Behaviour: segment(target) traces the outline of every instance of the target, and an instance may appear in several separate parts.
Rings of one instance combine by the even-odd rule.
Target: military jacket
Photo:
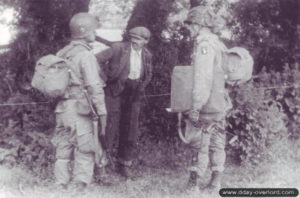
[[[219,40],[217,36],[209,32],[202,32],[197,38],[195,46],[192,65],[194,70],[193,75],[194,75],[193,84],[192,104],[192,108],[200,111],[200,118],[208,120],[213,120],[217,121],[222,119],[225,117],[226,113],[232,106],[226,89],[225,88],[225,75],[224,71],[222,67],[222,53],[226,50],[226,46]]]
[[[73,109],[75,109],[77,113],[84,115],[88,115],[91,113],[91,109],[86,98],[84,94],[84,90],[86,90],[99,116],[100,115],[104,115],[107,113],[105,104],[104,95],[104,88],[105,84],[99,74],[100,73],[98,63],[89,46],[84,43],[80,41],[72,41],[71,43],[57,53],[57,55],[66,59],[70,60],[70,65],[71,69],[69,86],[64,96],[57,106],[55,112],[60,113]]]

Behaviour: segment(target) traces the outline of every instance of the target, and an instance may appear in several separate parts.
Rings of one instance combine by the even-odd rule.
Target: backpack
[[[70,68],[67,60],[62,58],[55,55],[50,54],[42,57],[37,61],[35,68],[35,70],[31,84],[32,86],[47,96],[51,97],[52,98],[62,97],[65,93],[66,89],[68,88],[70,76]]]
[[[244,48],[240,47],[234,47],[230,49],[229,49],[224,52],[223,53],[223,60],[224,58],[223,64],[223,68],[225,72],[227,75],[226,81],[228,84],[237,85],[242,84],[248,81],[252,78],[253,68],[254,62],[253,58],[248,50]]]

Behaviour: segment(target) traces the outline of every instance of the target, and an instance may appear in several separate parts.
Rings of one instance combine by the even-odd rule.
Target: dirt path
[[[9,169],[4,167],[0,167],[0,198],[19,198],[23,197],[30,198],[94,198],[98,197],[105,198],[158,198],[179,197],[200,198],[219,197],[205,194],[197,190],[186,192],[184,186],[187,180],[188,176],[187,172],[183,170],[166,170],[150,168],[144,168],[142,177],[135,181],[116,182],[111,186],[90,185],[85,191],[79,192],[74,189],[66,190],[59,190],[53,184],[51,180],[41,180],[25,172],[20,168]],[[300,162],[282,162],[261,166],[257,171],[249,170],[239,167],[230,166],[226,169],[223,184],[224,187],[265,187],[296,188],[300,189]]]

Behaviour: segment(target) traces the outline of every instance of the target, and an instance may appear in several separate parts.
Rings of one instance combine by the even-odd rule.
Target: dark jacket
[[[124,84],[128,77],[130,70],[130,60],[131,44],[128,42],[118,42],[112,44],[112,46],[108,49],[96,54],[96,57],[100,66],[106,74],[107,80],[107,86],[105,90],[107,95],[113,96],[117,96],[121,94],[124,89]],[[152,76],[152,55],[148,49],[143,48],[142,53],[142,73],[140,81],[141,81],[138,87],[139,91],[143,92],[145,88],[151,80]]]
[[[96,37],[96,41],[97,41],[104,44],[105,45],[110,47],[114,44],[112,43],[116,43],[115,42],[107,40],[101,37],[97,36]]]

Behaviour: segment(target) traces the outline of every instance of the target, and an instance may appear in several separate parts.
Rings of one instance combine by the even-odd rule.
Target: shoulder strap
[[[71,55],[69,53],[77,46],[81,46],[88,49],[89,48],[85,45],[79,42],[72,42],[66,46],[57,53],[56,55],[62,58],[67,58]]]
[[[57,53],[57,56],[62,58],[67,62],[67,66],[69,70],[69,72],[71,72],[78,82],[80,82],[80,78],[76,73],[74,69],[70,66],[72,64],[69,62],[73,61],[71,59],[71,57],[75,55],[74,54],[72,55],[69,54],[75,47],[80,45],[84,47],[87,47],[82,44],[78,42],[74,43],[72,42],[66,46],[61,50]]]
[[[57,56],[62,58],[66,58],[68,52],[70,52],[75,46],[71,44],[70,44],[66,46],[62,49],[56,54]]]

